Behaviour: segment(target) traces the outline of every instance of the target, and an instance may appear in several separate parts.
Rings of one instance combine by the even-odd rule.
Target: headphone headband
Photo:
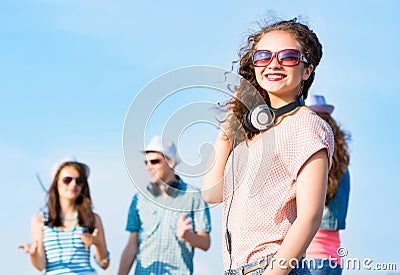
[[[305,105],[304,100],[302,94],[297,100],[282,107],[278,108],[270,108],[275,114],[275,118],[277,118],[282,115],[291,111],[300,106],[304,106]]]
[[[266,104],[259,105],[245,113],[243,119],[243,126],[245,129],[256,133],[261,131],[265,131],[272,127],[275,121],[278,117],[295,109],[300,106],[305,106],[303,95],[301,95],[297,100],[279,108],[274,108],[270,107]]]

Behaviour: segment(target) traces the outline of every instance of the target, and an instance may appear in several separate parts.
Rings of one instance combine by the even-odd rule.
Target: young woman
[[[29,253],[32,264],[39,270],[45,270],[45,274],[97,274],[90,264],[90,252],[89,247],[94,244],[95,252],[95,259],[102,269],[106,269],[109,264],[109,257],[106,246],[104,231],[100,217],[92,211],[92,204],[88,182],[89,171],[89,167],[74,160],[70,160],[62,163],[56,167],[56,172],[48,194],[47,211],[36,215],[32,218],[31,229],[31,244],[24,244],[20,246],[27,253]]]
[[[322,55],[322,47],[315,33],[306,26],[294,20],[271,23],[248,37],[246,46],[241,51],[239,74],[254,86],[275,116],[272,128],[259,130],[248,122],[250,97],[255,97],[245,88],[241,89],[240,84],[235,96],[229,103],[229,109],[225,121],[226,129],[219,134],[214,146],[216,156],[209,161],[210,165],[204,177],[202,194],[206,201],[212,203],[223,202],[223,229],[225,241],[223,255],[225,274],[306,274],[310,272],[302,260],[305,255],[306,249],[320,226],[326,192],[328,173],[334,146],[332,132],[328,124],[308,108],[303,106]],[[245,128],[245,134],[240,136],[240,128]]]
[[[335,147],[333,158],[332,167],[329,173],[328,182],[328,186],[321,226],[311,243],[307,251],[307,258],[312,259],[309,263],[311,273],[316,275],[320,274],[337,275],[342,274],[341,259],[338,250],[340,247],[340,239],[339,230],[344,230],[346,226],[346,219],[348,207],[350,188],[350,178],[348,168],[350,157],[347,143],[350,138],[349,134],[340,128],[338,124],[331,115],[335,106],[326,103],[324,96],[318,95],[311,95],[307,104],[310,109],[314,111],[329,124],[334,133]]]

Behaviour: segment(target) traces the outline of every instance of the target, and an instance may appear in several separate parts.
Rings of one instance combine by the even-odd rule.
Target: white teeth
[[[267,78],[273,80],[279,79],[283,79],[285,77],[282,75],[267,75]]]

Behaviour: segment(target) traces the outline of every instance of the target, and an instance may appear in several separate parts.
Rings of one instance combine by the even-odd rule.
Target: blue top
[[[189,243],[183,240],[179,240],[176,235],[176,228],[178,220],[181,217],[182,213],[186,213],[186,218],[192,217],[193,231],[200,232],[211,232],[210,215],[207,203],[202,200],[200,190],[190,186],[181,181],[178,187],[179,191],[166,197],[152,195],[147,189],[145,194],[137,193],[133,198],[129,211],[126,230],[130,232],[138,232],[138,247],[135,274],[193,274],[193,257],[194,249]]]
[[[348,168],[340,181],[338,189],[335,195],[331,200],[328,206],[329,207],[325,206],[323,213],[322,221],[320,229],[329,230],[341,230],[345,229],[346,225],[346,218],[348,209],[348,205],[350,189],[350,178]]]
[[[90,250],[85,248],[85,246],[81,238],[78,234],[86,232],[88,229],[77,226],[70,230],[60,230],[54,227],[43,225],[43,238],[44,250],[46,258],[46,269],[45,274],[82,274],[89,275],[96,274],[96,271],[90,266]],[[44,213],[44,218],[47,222],[47,213]]]

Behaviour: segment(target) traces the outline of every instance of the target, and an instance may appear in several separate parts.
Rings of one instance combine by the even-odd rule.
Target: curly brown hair
[[[95,216],[92,209],[92,204],[88,182],[85,166],[83,164],[76,162],[64,162],[58,169],[54,178],[51,186],[48,192],[48,200],[47,204],[48,212],[48,218],[44,225],[53,227],[62,226],[61,211],[61,207],[59,199],[58,184],[59,176],[62,169],[66,167],[71,167],[75,168],[78,172],[83,181],[82,190],[75,203],[76,203],[78,214],[78,224],[83,227],[87,228],[90,233],[92,233],[95,227]]]
[[[346,131],[342,130],[336,122],[329,113],[317,112],[317,115],[323,119],[329,124],[333,131],[334,137],[334,152],[332,160],[332,165],[328,177],[328,184],[325,205],[328,206],[330,201],[334,198],[339,186],[340,181],[345,173],[348,167],[350,159],[350,155],[348,151],[348,142],[351,138],[350,134]]]
[[[257,134],[247,130],[243,133],[237,136],[237,127],[243,123],[243,117],[250,107],[259,104],[260,98],[270,106],[270,102],[268,94],[257,82],[252,57],[257,45],[265,34],[274,31],[284,31],[292,35],[294,39],[298,41],[301,46],[304,55],[309,63],[304,65],[305,67],[311,64],[315,67],[309,78],[304,81],[302,91],[303,99],[307,98],[309,89],[314,80],[315,74],[315,69],[318,65],[322,56],[322,46],[319,41],[317,35],[308,27],[301,23],[297,22],[297,17],[291,20],[275,22],[262,27],[259,31],[249,35],[245,44],[239,51],[240,64],[238,72],[244,79],[240,84],[236,92],[236,96],[228,103],[231,114],[227,116],[226,121],[228,123],[226,131],[229,139],[234,138],[240,142],[246,138],[250,139]],[[252,90],[258,91],[261,96],[256,96]],[[250,88],[246,81],[256,88]]]

